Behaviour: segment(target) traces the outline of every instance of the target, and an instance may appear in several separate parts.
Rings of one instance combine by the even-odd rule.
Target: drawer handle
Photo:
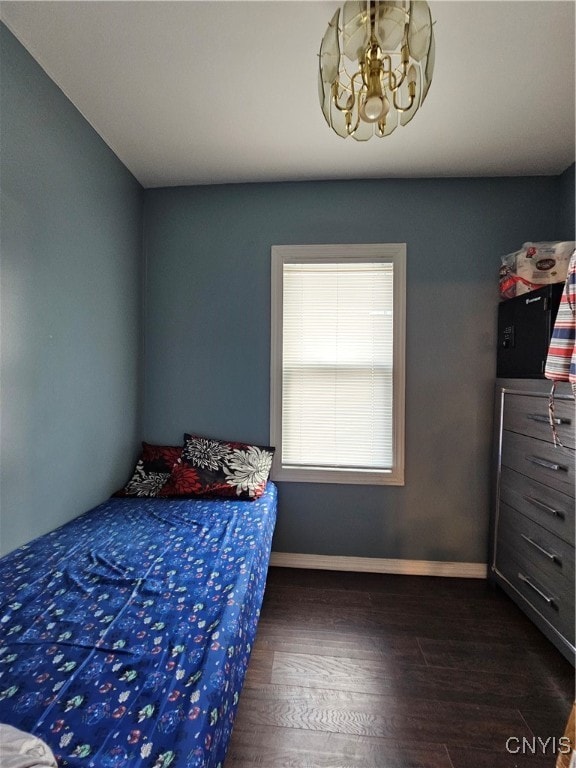
[[[529,455],[525,457],[530,462],[542,467],[555,471],[567,471],[567,468],[561,465],[545,459],[533,455]]]
[[[550,418],[549,416],[541,414],[528,414],[527,418],[534,421],[542,423],[558,425],[559,426],[565,424],[570,424],[572,420],[565,418],[556,417]]]
[[[538,499],[534,497],[530,496],[524,496],[524,499],[533,505],[545,512],[551,515],[559,518],[563,520],[565,519],[565,515],[563,511],[557,510]]]
[[[525,576],[520,572],[518,572],[518,578],[529,587],[543,599],[546,603],[555,608],[554,600],[543,592],[537,587]]]
[[[544,548],[532,539],[526,535],[522,533],[521,537],[534,548],[553,562],[557,564],[562,568],[562,562],[560,558],[555,554],[550,552]]]

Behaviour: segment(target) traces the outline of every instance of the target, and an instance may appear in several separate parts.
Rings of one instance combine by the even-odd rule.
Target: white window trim
[[[272,246],[271,307],[271,339],[270,440],[276,451],[271,476],[274,481],[383,485],[404,485],[405,425],[405,351],[406,329],[406,243],[401,243],[387,244],[311,245],[282,245]],[[282,467],[282,328],[283,306],[283,267],[285,263],[297,263],[309,259],[332,261],[379,260],[393,263],[394,318],[393,333],[394,364],[393,375],[393,468],[387,471],[326,469]]]

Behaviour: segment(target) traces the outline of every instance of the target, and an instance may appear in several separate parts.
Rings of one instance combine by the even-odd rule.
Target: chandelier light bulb
[[[373,123],[383,119],[389,111],[390,106],[388,100],[385,96],[374,95],[370,96],[367,96],[361,104],[359,109],[361,118],[367,122]]]
[[[319,95],[322,111],[329,126],[342,138],[350,136],[359,141],[365,141],[376,135],[380,137],[390,135],[398,125],[406,125],[421,107],[428,93],[432,80],[435,56],[433,24],[428,3],[423,0],[410,0],[390,2],[386,0],[348,0],[334,15],[322,40],[319,57]]]

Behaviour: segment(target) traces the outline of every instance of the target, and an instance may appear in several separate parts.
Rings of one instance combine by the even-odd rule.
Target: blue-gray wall
[[[272,244],[407,242],[407,342],[406,481],[405,488],[281,483],[278,521],[274,544],[275,551],[337,555],[478,562],[486,560],[498,275],[500,256],[518,248],[525,240],[554,240],[559,234],[558,208],[569,184],[546,178],[442,180],[398,180],[242,185],[147,190],[145,194],[145,253],[146,257],[144,437],[152,441],[179,442],[185,429],[224,438],[268,443],[269,435],[270,251]]]
[[[1,317],[1,413],[0,546],[3,553],[67,521],[97,503],[125,481],[133,461],[139,435],[139,377],[141,320],[142,188],[56,86],[4,26],[0,24],[1,235],[0,239]]]
[[[339,182],[229,186],[150,190],[145,192],[10,33],[0,24],[1,236],[1,410],[0,550],[4,552],[68,520],[98,502],[126,480],[140,439],[180,442],[184,430],[267,443],[269,428],[270,245],[287,243],[408,242],[407,439],[406,485],[402,488],[282,484],[275,550],[287,552],[466,561],[484,561],[487,521],[492,393],[499,257],[528,240],[574,238],[574,165],[558,178]],[[144,273],[141,268],[142,197],[145,201]],[[145,312],[145,356],[142,370],[140,313]],[[139,413],[143,385],[145,402],[141,423]]]

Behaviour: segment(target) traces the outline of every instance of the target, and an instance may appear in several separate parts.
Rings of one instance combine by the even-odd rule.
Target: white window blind
[[[375,482],[398,481],[398,399],[404,396],[398,389],[397,323],[403,320],[398,315],[398,290],[400,285],[394,259],[384,256],[343,255],[338,246],[333,256],[318,251],[323,246],[315,246],[307,256],[304,247],[294,255],[294,247],[282,247],[275,273],[277,282],[276,303],[277,327],[274,335],[281,348],[274,353],[277,375],[272,377],[276,395],[272,416],[274,437],[278,455],[278,479],[307,479],[333,482]],[[363,247],[348,245],[351,253]],[[335,476],[344,472],[343,479]]]

